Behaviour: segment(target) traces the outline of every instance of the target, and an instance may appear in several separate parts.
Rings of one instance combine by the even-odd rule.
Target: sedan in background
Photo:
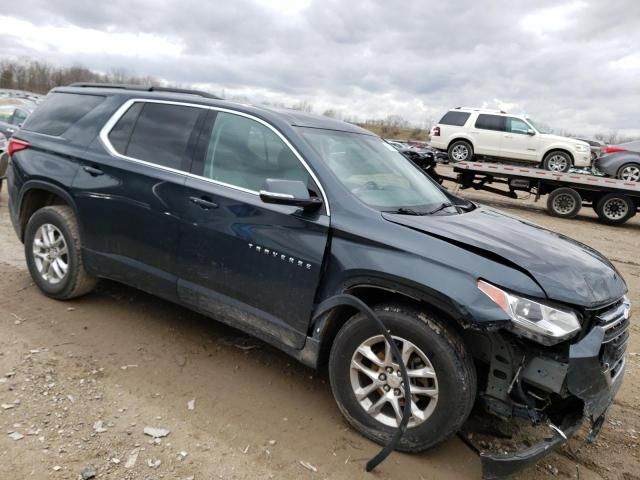
[[[594,165],[596,170],[606,175],[620,179],[630,181],[640,182],[640,152],[628,150],[622,150],[611,153],[607,153],[597,159]]]
[[[19,102],[13,101],[7,104],[0,104],[0,134],[2,134],[8,139],[17,131],[35,108],[36,104],[30,101],[23,101]]]

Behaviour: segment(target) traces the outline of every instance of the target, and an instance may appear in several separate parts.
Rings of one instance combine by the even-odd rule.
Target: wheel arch
[[[358,298],[371,307],[380,304],[393,302],[405,304],[419,308],[429,310],[445,320],[447,324],[457,331],[462,332],[465,326],[463,317],[450,305],[444,299],[407,285],[392,284],[381,279],[360,279],[347,284],[341,293],[350,294]],[[326,365],[332,345],[338,333],[344,324],[358,311],[348,305],[336,308],[316,321],[312,326],[311,335],[318,339],[319,343],[317,363],[318,367]]]
[[[540,161],[540,166],[544,168],[544,162],[547,157],[552,153],[555,152],[559,152],[566,153],[570,158],[572,163],[575,164],[575,158],[571,151],[563,147],[553,146],[549,148],[544,152]]]
[[[26,227],[30,217],[39,209],[46,206],[55,205],[66,205],[70,207],[78,219],[76,204],[70,194],[61,187],[45,182],[37,180],[31,180],[26,182],[21,190],[18,203],[19,237],[21,241],[24,241],[24,235]]]
[[[469,136],[465,135],[458,134],[448,142],[446,149],[446,151],[448,151],[452,144],[457,141],[464,141],[470,144],[474,152],[475,152],[475,146],[473,141]]]

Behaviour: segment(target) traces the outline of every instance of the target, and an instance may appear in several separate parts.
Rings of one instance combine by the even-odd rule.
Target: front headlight
[[[578,152],[586,152],[590,150],[590,147],[580,144],[576,144],[575,146],[575,150]]]
[[[529,299],[512,294],[482,280],[478,280],[478,288],[509,315],[514,332],[520,335],[531,339],[545,345],[554,345],[572,337],[580,330],[581,326],[575,313],[558,309]]]

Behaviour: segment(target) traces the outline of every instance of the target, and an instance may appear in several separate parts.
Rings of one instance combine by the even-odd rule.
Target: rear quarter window
[[[23,129],[29,131],[55,136],[61,136],[71,127],[97,106],[105,100],[104,96],[78,94],[56,92],[48,95],[42,104],[37,107],[35,111],[31,114],[25,123]]]
[[[471,114],[467,112],[453,111],[448,111],[442,118],[439,123],[442,124],[447,125],[460,126],[464,126],[466,122],[470,115]]]

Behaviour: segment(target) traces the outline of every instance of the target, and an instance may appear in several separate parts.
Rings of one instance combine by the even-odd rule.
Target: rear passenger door
[[[474,139],[475,154],[494,156],[503,156],[501,153],[501,146],[505,129],[505,117],[499,115],[485,114],[479,114],[476,120],[472,131]]]
[[[206,109],[186,104],[142,100],[127,102],[112,118],[89,150],[73,183],[73,191],[84,227],[83,238],[88,264],[101,274],[168,298],[175,299],[177,282],[176,258],[178,242],[179,217],[176,212],[185,195],[184,186],[201,125],[206,115]]]
[[[298,155],[277,131],[260,120],[244,114],[225,111],[211,111],[202,135],[198,155],[193,168],[194,175],[187,180],[180,234],[179,261],[180,267],[179,296],[183,302],[219,320],[225,321],[258,336],[277,341],[293,348],[300,348],[304,345],[327,242],[329,219],[325,209],[308,213],[297,207],[262,203],[259,194],[267,178],[304,181],[312,195],[322,196],[318,186]]]

